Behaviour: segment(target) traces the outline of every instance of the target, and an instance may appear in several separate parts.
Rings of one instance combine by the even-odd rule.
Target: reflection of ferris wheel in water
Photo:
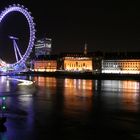
[[[24,15],[26,18],[28,22],[30,34],[29,35],[29,41],[28,46],[24,54],[22,56],[19,49],[16,43],[17,38],[13,36],[9,36],[9,38],[13,40],[14,50],[15,55],[16,59],[16,62],[15,62],[11,64],[7,64],[7,65],[3,67],[3,69],[6,68],[6,69],[11,68],[16,71],[16,70],[20,70],[24,65],[25,67],[25,62],[29,56],[31,52],[34,45],[35,37],[35,23],[33,21],[33,16],[32,18],[30,11],[29,13],[27,8],[26,7],[25,9],[23,5],[16,4],[18,5],[15,4],[11,5],[7,8],[1,12],[0,17],[0,23],[1,23],[5,16],[10,13],[13,12],[18,12]]]

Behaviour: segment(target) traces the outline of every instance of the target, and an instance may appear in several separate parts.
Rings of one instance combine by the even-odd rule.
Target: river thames
[[[15,79],[11,79],[8,77],[0,76],[0,96],[6,96],[6,104],[7,108],[5,112],[7,119],[4,131],[1,127],[0,140],[52,140],[50,139],[76,140],[95,139],[93,140],[106,139],[116,139],[114,140],[123,139],[140,139],[140,81],[132,80],[95,80],[73,79],[64,78],[46,77],[13,77],[16,78],[25,79],[34,81],[33,85],[23,84]]]

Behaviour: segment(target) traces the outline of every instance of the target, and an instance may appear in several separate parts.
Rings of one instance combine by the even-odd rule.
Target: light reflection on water
[[[102,93],[104,97],[104,101],[106,101],[106,103],[112,107],[116,108],[121,109],[132,111],[139,111],[139,104],[140,90],[140,86],[138,81],[125,81],[109,80],[103,80],[105,81],[101,81],[101,93]],[[113,105],[115,106],[112,106]]]
[[[73,133],[71,137],[77,137],[83,139],[85,138],[83,133],[88,134],[93,128],[89,131],[85,132],[87,130],[83,127],[86,125],[91,127],[90,125],[96,126],[98,121],[104,121],[104,118],[115,112],[126,112],[139,114],[140,106],[139,102],[140,100],[140,85],[139,81],[131,81],[109,80],[92,80],[60,78],[50,77],[29,77],[35,81],[35,85],[29,86],[23,85],[19,87],[18,82],[12,81],[7,81],[6,77],[0,77],[0,88],[1,96],[6,94],[7,98],[7,109],[6,113],[8,120],[6,123],[7,131],[3,133],[0,133],[0,139],[5,140],[13,140],[17,139],[23,140],[28,139],[32,140],[36,139],[40,137],[50,138],[52,136],[53,132],[58,134],[58,138],[61,137],[59,134],[66,134],[63,136],[68,137],[69,135],[69,131]],[[116,113],[114,117],[121,117]],[[122,116],[125,118],[131,117],[126,115]],[[127,127],[121,124],[120,128],[121,127]],[[80,127],[79,131],[77,129]],[[132,119],[136,119],[135,117]]]

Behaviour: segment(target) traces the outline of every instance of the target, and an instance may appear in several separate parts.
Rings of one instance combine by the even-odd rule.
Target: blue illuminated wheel
[[[11,64],[8,64],[9,67],[18,67],[18,65],[22,66],[20,65],[25,64],[25,62],[29,56],[31,52],[34,45],[35,37],[35,24],[33,20],[33,17],[31,16],[31,12],[29,12],[27,8],[26,8],[22,5],[18,4],[14,4],[12,5],[11,5],[1,12],[0,17],[0,24],[2,21],[6,16],[7,15],[12,12],[18,12],[24,15],[26,18],[28,22],[29,28],[29,40],[27,48],[25,52],[19,60]]]

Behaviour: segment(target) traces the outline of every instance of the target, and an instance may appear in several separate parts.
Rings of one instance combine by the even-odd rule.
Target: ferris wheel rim
[[[24,54],[20,60],[16,62],[9,64],[7,64],[11,67],[15,67],[13,66],[19,65],[25,63],[25,62],[29,56],[31,52],[34,45],[35,39],[35,24],[33,20],[33,17],[31,16],[31,12],[26,8],[22,5],[18,4],[12,4],[14,5],[9,5],[9,7],[7,7],[1,12],[0,17],[0,24],[5,17],[6,16],[10,13],[13,12],[18,12],[24,15],[24,16],[28,22],[29,30],[30,34],[29,32],[29,40],[28,45]]]

